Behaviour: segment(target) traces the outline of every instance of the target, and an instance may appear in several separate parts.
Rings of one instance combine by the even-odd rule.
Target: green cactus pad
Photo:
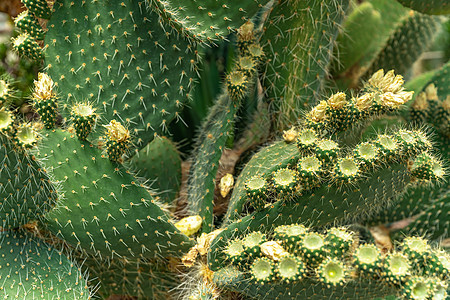
[[[233,268],[228,267],[215,271],[214,281],[218,286],[242,293],[251,297],[261,299],[313,300],[335,299],[342,300],[349,300],[372,299],[383,296],[396,295],[396,289],[389,286],[380,281],[358,278],[349,282],[342,286],[332,286],[328,287],[322,283],[310,278],[301,279],[296,281],[282,282],[276,279],[271,282],[258,282],[254,283],[245,278],[242,273]]]
[[[384,47],[373,62],[363,77],[367,78],[378,70],[383,69],[387,70],[394,69],[396,73],[404,75],[421,54],[427,50],[436,35],[441,22],[438,18],[417,13],[413,13],[406,17],[391,36]]]
[[[228,35],[243,24],[245,20],[250,18],[261,8],[270,1],[266,0],[247,0],[236,3],[230,0],[219,0],[207,1],[195,0],[191,1],[175,0],[171,1],[149,0],[145,0],[150,4],[150,8],[155,11],[174,28],[195,41],[214,44],[216,42],[226,39]]]
[[[264,34],[261,41],[266,56],[267,66],[263,75],[264,79],[264,86],[276,120],[274,121],[277,128],[284,129],[293,124],[298,119],[300,111],[310,104],[314,104],[318,100],[324,86],[324,80],[328,64],[333,53],[333,45],[349,2],[348,0],[338,0],[325,6],[321,1],[311,0],[298,1],[282,0],[272,10],[264,28]]]
[[[167,137],[163,137],[159,138],[156,138],[152,141],[144,148],[134,155],[131,161],[132,168],[137,174],[139,176],[144,178],[155,192],[162,202],[171,205],[178,195],[181,183],[181,158],[176,146]]]
[[[41,48],[37,42],[34,37],[33,37],[27,33],[22,33],[17,37],[12,40],[12,44],[14,49],[16,50],[19,55],[27,57],[30,59],[34,60],[39,61],[43,59],[42,49]]]
[[[399,2],[403,5],[421,13],[437,15],[445,14],[449,14],[450,12],[450,3],[446,0],[429,0],[425,1],[417,0],[396,0]]]
[[[0,234],[1,272],[0,272],[2,280],[0,287],[0,296],[5,299],[9,299],[13,297],[17,299],[43,299],[47,300],[60,299],[74,300],[85,299],[92,299],[91,291],[87,280],[81,271],[81,268],[61,252],[48,245],[44,242],[30,235],[16,232],[11,232],[5,231]]]
[[[338,46],[334,50],[336,56],[340,59],[333,61],[333,73],[338,74],[346,71],[356,64],[367,52],[378,37],[378,32],[383,20],[381,14],[376,10],[370,2],[364,2],[353,10],[344,22],[342,31],[337,38],[336,42]]]
[[[110,162],[97,147],[87,142],[79,141],[75,134],[58,130],[45,133],[45,140],[39,149],[37,156],[40,161],[52,175],[52,180],[60,186],[61,190],[57,208],[46,215],[48,222],[48,227],[55,235],[64,239],[70,244],[92,254],[110,257],[118,256],[131,258],[179,255],[188,250],[192,243],[188,237],[179,232],[171,222],[168,214],[160,208],[154,198],[137,179],[120,165]]]
[[[15,25],[20,31],[28,33],[29,35],[33,37],[37,40],[42,40],[44,37],[44,33],[42,28],[39,23],[31,13],[27,10],[17,16],[14,20]]]
[[[232,131],[235,117],[241,103],[226,93],[219,96],[219,97],[209,113],[205,123],[202,126],[202,130],[197,142],[196,155],[194,159],[193,165],[190,170],[190,177],[188,183],[189,205],[192,212],[199,215],[203,218],[202,232],[211,232],[213,229],[213,205],[216,177],[219,166],[219,162],[225,147],[226,141],[233,133]]]
[[[450,69],[450,62],[448,62],[438,70],[427,85],[427,86],[430,84],[434,84],[437,90],[437,95],[439,99],[439,100],[444,101],[449,94],[450,96],[450,75],[449,77]]]
[[[61,113],[65,119],[69,119],[72,105],[81,101],[89,101],[101,116],[98,127],[113,119],[121,121],[136,138],[135,144],[139,147],[143,147],[157,134],[167,132],[169,123],[175,118],[179,119],[182,108],[191,97],[190,92],[196,80],[197,53],[194,46],[172,31],[160,21],[156,13],[146,12],[144,3],[130,0],[96,1],[81,1],[59,0],[54,3],[54,13],[47,26],[45,60],[47,72],[59,87]],[[91,138],[97,137],[101,132]]]
[[[57,194],[54,187],[51,183],[47,173],[41,168],[32,155],[16,147],[9,138],[1,135],[0,140],[1,145],[0,150],[0,161],[2,161],[0,169],[0,227],[5,228],[12,228],[26,224],[32,220],[38,219],[39,220],[43,219],[43,215],[49,211],[56,203]]]
[[[167,299],[171,299],[173,295],[170,291],[175,289],[180,280],[176,278],[175,273],[169,271],[169,262],[156,262],[154,261],[146,262],[138,260],[137,262],[128,262],[117,259],[111,260],[110,262],[102,261],[97,261],[91,258],[85,260],[84,267],[88,270],[91,277],[94,281],[93,284],[99,284],[100,286],[96,294],[104,299],[108,299],[111,295],[120,295],[130,297],[135,297],[140,300],[149,299],[162,300]]]
[[[417,199],[411,199],[410,203],[414,203],[423,209],[424,206],[425,208],[423,212],[405,228],[404,228],[398,233],[402,235],[403,233],[424,235],[433,240],[438,240],[442,238],[447,238],[449,235],[450,221],[449,217],[450,211],[450,192],[446,192],[434,199],[435,194],[439,192],[439,188],[430,187],[423,192],[423,201],[416,203],[413,201]],[[409,216],[414,214],[407,210]],[[417,214],[417,209],[413,211]],[[403,203],[399,203],[400,206]]]
[[[289,201],[278,201],[259,212],[254,213],[241,219],[237,222],[224,226],[225,230],[220,233],[212,244],[208,262],[212,270],[218,269],[223,261],[220,249],[229,236],[237,234],[241,235],[248,230],[266,232],[279,225],[291,224],[293,219],[300,223],[305,222],[314,226],[325,225],[347,219],[355,219],[360,214],[365,215],[371,210],[375,211],[395,196],[401,193],[410,180],[409,174],[405,165],[394,163],[373,172],[368,178],[351,185],[347,189],[345,185],[335,187],[324,185],[317,189],[310,195],[301,196]],[[384,190],[382,194],[372,192],[375,190]],[[247,199],[240,199],[241,203],[245,203]],[[275,149],[276,144],[270,148]],[[281,158],[278,162],[282,162]],[[234,192],[236,193],[236,186]]]

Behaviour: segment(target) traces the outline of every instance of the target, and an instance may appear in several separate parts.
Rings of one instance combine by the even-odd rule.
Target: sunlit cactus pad
[[[67,119],[72,105],[79,102],[91,101],[100,114],[99,125],[104,124],[111,118],[118,118],[127,125],[136,137],[136,143],[142,147],[158,133],[167,132],[170,121],[179,116],[183,107],[190,98],[190,92],[196,80],[197,51],[194,45],[190,44],[181,36],[162,23],[156,14],[147,10],[143,2],[135,1],[78,1],[60,0],[55,2],[53,15],[48,25],[48,32],[45,39],[45,62],[47,71],[58,85],[61,113]]]

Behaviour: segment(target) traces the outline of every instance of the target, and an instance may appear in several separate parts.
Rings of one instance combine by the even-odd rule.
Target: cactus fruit
[[[38,73],[38,81],[34,81],[35,88],[33,92],[32,97],[36,111],[40,116],[42,121],[47,129],[52,129],[55,125],[57,114],[57,99],[54,83],[48,75],[44,73]]]
[[[38,60],[38,61],[43,59],[42,49],[41,48],[33,36],[32,36],[27,33],[22,33],[16,38],[12,40],[12,44],[14,48],[19,54],[19,55],[28,57],[30,59],[34,60]]]
[[[95,108],[91,104],[87,103],[77,103],[72,107],[71,114],[71,121],[74,127],[75,131],[77,135],[80,140],[87,140],[87,138],[94,128],[98,115]]]
[[[25,0],[21,2],[25,5],[25,6],[31,13],[37,17],[45,19],[49,19],[52,13],[50,8],[47,2],[47,0]]]
[[[22,31],[27,33],[31,36],[35,38],[37,40],[42,40],[44,36],[44,33],[42,28],[38,22],[32,14],[27,10],[17,16],[14,20],[16,28]]]

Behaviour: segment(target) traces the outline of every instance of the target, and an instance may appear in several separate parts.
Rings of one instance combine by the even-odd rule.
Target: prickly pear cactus
[[[15,32],[8,35],[9,43],[0,43],[0,293],[6,299],[281,299],[380,299],[443,300],[448,297],[450,273],[448,245],[449,209],[448,165],[450,134],[449,63],[442,46],[448,38],[444,25],[450,1],[369,0],[363,1],[333,0],[205,0],[119,0],[71,1],[23,0],[24,10],[13,19]],[[36,74],[10,65],[19,60],[40,69]],[[16,84],[26,75],[32,86]],[[421,63],[432,56],[433,63]]]

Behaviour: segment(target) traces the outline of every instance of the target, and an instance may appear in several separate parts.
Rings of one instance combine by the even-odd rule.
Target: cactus
[[[366,299],[446,299],[448,291],[450,257],[439,243],[448,237],[449,62],[438,61],[438,68],[416,78],[412,64],[432,45],[444,22],[448,9],[448,1],[370,0],[277,0],[211,1],[119,0],[73,1],[22,0],[26,10],[13,19],[16,32],[10,35],[14,54],[0,54],[0,92],[0,256],[3,262],[0,291],[5,298],[84,299],[118,297],[138,299]],[[32,86],[18,84],[25,76],[9,65],[8,56],[14,55],[40,69],[26,78]],[[400,228],[389,224],[408,218],[408,223]],[[381,237],[372,226],[379,226],[388,232]]]

